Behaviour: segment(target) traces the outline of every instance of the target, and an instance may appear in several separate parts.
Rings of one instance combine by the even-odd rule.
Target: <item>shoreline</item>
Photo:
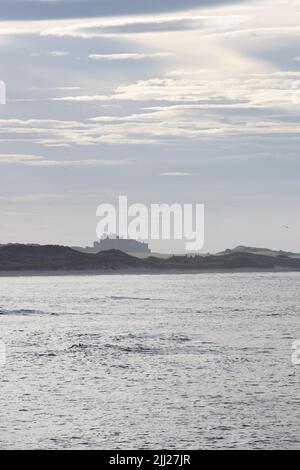
[[[122,268],[124,269],[90,270],[44,270],[0,271],[0,278],[15,277],[55,277],[78,276],[84,276],[125,275],[185,275],[208,274],[225,274],[270,273],[278,274],[279,273],[293,273],[300,272],[300,269],[268,269],[248,268],[226,269],[212,269],[194,270],[168,269],[164,270],[156,269],[138,269]]]

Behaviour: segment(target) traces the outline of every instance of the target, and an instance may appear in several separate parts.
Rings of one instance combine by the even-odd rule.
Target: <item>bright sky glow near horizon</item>
[[[126,194],[131,203],[204,203],[206,208],[206,243],[203,251],[215,251],[241,244],[300,252],[299,190],[300,68],[300,0],[246,0],[242,1],[152,0],[62,0],[58,1],[0,0],[0,79],[7,84],[7,104],[0,107],[0,242],[51,243],[74,245],[90,245],[96,237],[96,207],[102,203],[117,202],[118,195]]]

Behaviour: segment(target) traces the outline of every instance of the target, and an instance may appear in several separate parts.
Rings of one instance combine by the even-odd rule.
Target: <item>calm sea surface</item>
[[[54,277],[0,278],[0,339],[5,342],[7,350],[7,364],[0,368],[0,448],[45,449],[172,449],[267,448],[300,449],[300,368],[291,363],[292,342],[300,337],[300,274],[249,274],[68,276]]]

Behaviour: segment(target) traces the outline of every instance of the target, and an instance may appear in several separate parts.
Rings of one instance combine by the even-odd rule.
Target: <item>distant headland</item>
[[[124,273],[192,273],[212,271],[217,272],[235,271],[233,272],[254,271],[300,271],[300,254],[256,248],[244,247],[238,247],[232,250],[227,250],[221,253],[202,255],[174,255],[167,257],[161,257],[150,255],[146,258],[131,255],[118,250],[101,251],[97,253],[83,253],[69,247],[54,245],[33,245],[9,244],[0,246],[0,275],[50,274],[89,273],[93,274]]]

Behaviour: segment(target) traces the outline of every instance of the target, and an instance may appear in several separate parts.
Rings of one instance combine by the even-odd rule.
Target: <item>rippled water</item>
[[[293,366],[291,360],[291,343],[300,337],[300,274],[250,274],[241,274],[74,276],[54,277],[0,278],[0,337],[7,345],[7,365],[0,368],[0,448],[84,449],[209,448],[300,448],[300,367]]]

